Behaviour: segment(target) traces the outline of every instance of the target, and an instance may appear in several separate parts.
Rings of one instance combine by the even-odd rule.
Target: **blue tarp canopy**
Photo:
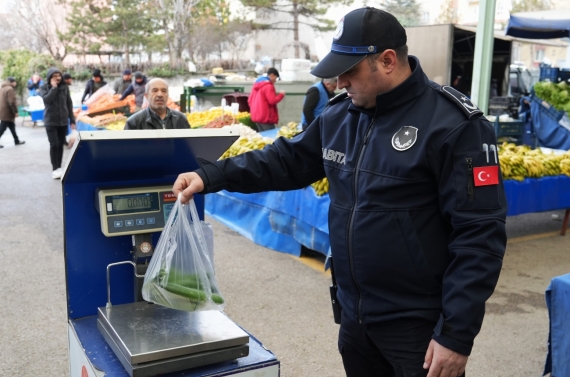
[[[570,9],[565,10],[553,10],[533,12],[517,13],[511,15],[506,29],[506,35],[520,38],[531,39],[550,39],[570,37]]]

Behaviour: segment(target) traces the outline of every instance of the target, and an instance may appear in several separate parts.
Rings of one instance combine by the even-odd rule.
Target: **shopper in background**
[[[72,85],[73,83],[73,78],[71,74],[69,73],[64,73],[62,76],[64,82],[68,87]]]
[[[7,128],[9,128],[13,136],[15,145],[20,145],[26,143],[18,138],[15,127],[15,119],[18,115],[17,102],[15,88],[17,84],[16,80],[12,77],[8,77],[6,81],[0,85],[0,137],[3,135]],[[1,144],[0,148],[4,148]]]
[[[135,74],[135,82],[129,85],[122,95],[119,100],[123,100],[129,95],[134,93],[135,97],[136,111],[141,109],[145,98],[146,86],[148,82],[147,78],[138,70]]]
[[[50,145],[50,156],[52,167],[52,179],[60,179],[62,176],[61,168],[63,156],[63,150],[66,140],[66,136],[68,129],[68,123],[72,129],[76,129],[72,102],[68,86],[63,82],[62,73],[56,68],[49,68],[47,76],[47,82],[40,89],[40,95],[43,99],[45,107],[44,112],[44,122],[46,131]]]
[[[132,83],[132,73],[130,69],[127,69],[123,71],[123,75],[115,80],[113,84],[113,90],[114,90],[116,94],[118,94],[122,95],[128,88]]]
[[[80,103],[84,103],[87,98],[92,96],[98,90],[107,84],[102,75],[100,69],[94,69],[91,79],[87,82],[85,90]]]
[[[144,94],[149,104],[149,106],[129,117],[125,126],[125,130],[162,129],[189,129],[190,127],[186,115],[178,111],[172,110],[167,107],[168,98],[169,98],[168,84],[162,79],[156,78],[149,81],[146,87],[146,91]]]
[[[258,131],[262,131],[274,129],[279,120],[277,105],[285,96],[285,92],[281,91],[277,95],[274,84],[279,78],[279,72],[273,67],[268,69],[266,76],[259,77],[253,85],[251,94],[248,99],[248,103],[250,107],[251,120],[257,124]]]
[[[29,96],[35,96],[39,95],[39,89],[44,83],[39,74],[38,73],[34,73],[27,83],[27,87]]]
[[[304,130],[321,114],[327,105],[329,100],[333,98],[335,94],[334,92],[337,87],[337,78],[327,78],[311,86],[307,92],[306,95],[303,106],[303,110],[301,122],[302,128]]]

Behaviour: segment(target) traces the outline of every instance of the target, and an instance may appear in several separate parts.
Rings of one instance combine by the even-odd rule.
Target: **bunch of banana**
[[[278,137],[282,136],[287,138],[291,138],[298,134],[300,132],[297,128],[297,123],[293,122],[289,122],[287,126],[283,126],[278,130],[277,137]]]
[[[502,174],[504,179],[513,179],[519,181],[523,181],[525,176],[527,175],[527,170],[524,165],[524,159],[523,155],[517,154],[512,149],[508,149],[499,154],[499,160]]]
[[[327,193],[328,193],[329,189],[329,183],[327,178],[326,177],[312,184],[311,185],[315,191],[318,196],[322,196]]]
[[[532,178],[539,178],[544,176],[544,167],[539,157],[531,155],[525,155],[523,158],[523,164],[527,172],[526,176]]]
[[[569,156],[568,153],[564,155],[566,157],[560,161],[560,171],[561,173],[570,177],[570,154]]]
[[[264,138],[259,135],[253,136],[242,136],[235,141],[224,153],[219,160],[232,157],[254,150],[263,149],[266,145],[270,144],[274,141],[268,138]]]
[[[125,126],[126,122],[125,120],[119,120],[121,121],[116,121],[108,124],[105,128],[112,131],[123,130]]]
[[[551,154],[553,155],[545,155],[542,161],[545,171],[544,176],[556,176],[561,174],[561,162],[564,156],[558,155]]]

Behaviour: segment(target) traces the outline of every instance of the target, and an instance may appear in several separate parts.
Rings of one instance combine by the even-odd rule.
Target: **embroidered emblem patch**
[[[469,116],[476,113],[481,113],[481,110],[477,106],[473,104],[469,98],[460,92],[453,88],[449,86],[443,86],[441,89],[448,97],[454,100],[463,107],[465,113]]]
[[[335,31],[335,35],[334,33],[333,39],[337,40],[340,39],[343,33],[344,23],[344,16],[339,22]]]
[[[414,127],[408,126],[404,126],[397,132],[393,135],[392,140],[392,145],[395,150],[400,151],[404,151],[411,148],[415,143],[417,139],[417,135],[418,129]]]

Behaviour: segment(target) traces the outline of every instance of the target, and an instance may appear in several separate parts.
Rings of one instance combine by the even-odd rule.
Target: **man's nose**
[[[341,90],[350,85],[344,74],[342,74],[338,76],[337,86],[338,90]]]

